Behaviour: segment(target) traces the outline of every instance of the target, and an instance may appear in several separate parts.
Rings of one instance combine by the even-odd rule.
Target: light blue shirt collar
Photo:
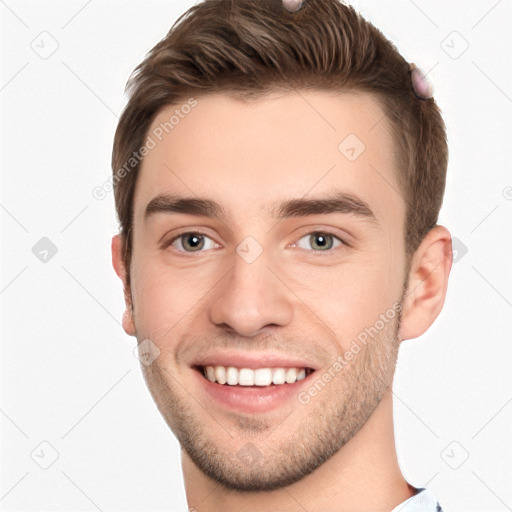
[[[443,512],[442,509],[434,495],[428,488],[419,488],[416,494],[403,502],[392,510],[391,512]]]

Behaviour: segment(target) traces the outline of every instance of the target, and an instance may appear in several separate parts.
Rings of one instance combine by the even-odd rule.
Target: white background
[[[123,90],[129,73],[193,1],[103,1],[1,1],[1,192],[2,266],[0,285],[2,303],[1,404],[1,479],[0,506],[2,510],[186,511],[177,442],[159,414],[141,376],[138,360],[132,354],[136,339],[126,336],[120,325],[123,307],[122,288],[110,264],[110,240],[117,228],[112,195],[97,201],[91,191],[109,179],[113,134],[124,103]],[[388,36],[407,59],[429,72],[449,133],[450,158],[447,191],[440,220],[465,247],[453,267],[446,304],[435,324],[423,337],[403,343],[394,386],[397,445],[402,472],[413,485],[430,487],[447,512],[512,510],[512,338],[512,171],[511,1],[486,0],[462,2],[439,0],[358,0],[353,5]],[[57,247],[57,253],[44,264],[31,249],[44,236]],[[58,49],[45,60],[32,48],[38,44],[47,49],[58,43]],[[59,457],[47,470],[39,466],[51,463],[53,449]]]

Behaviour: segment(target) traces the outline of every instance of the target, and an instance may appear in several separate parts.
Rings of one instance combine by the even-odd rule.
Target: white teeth
[[[254,369],[219,366],[210,366],[204,367],[204,372],[207,379],[212,382],[216,382],[223,385],[258,386],[281,385],[285,383],[292,384],[305,378],[307,374],[306,368],[264,368]]]
[[[277,368],[276,370],[275,368],[273,375],[272,382],[276,385],[284,384],[285,382],[285,369],[281,368]]]
[[[254,372],[252,369],[248,369],[244,368],[239,370],[239,380],[238,384],[244,386],[253,386],[254,384]]]
[[[285,381],[288,383],[293,383],[296,381],[297,373],[296,369],[294,368],[289,368],[286,372]]]
[[[227,384],[232,385],[237,385],[238,383],[238,370],[234,367],[228,367],[227,370]]]
[[[258,369],[254,371],[254,384],[258,386],[269,386],[272,382],[272,370],[269,368],[261,368],[263,369]]]
[[[209,381],[215,382],[215,374],[214,367],[210,366],[208,366],[207,368],[206,366],[207,377]]]
[[[221,384],[225,384],[227,382],[226,375],[226,371],[225,367],[221,366],[217,366],[216,368],[215,366],[215,378],[217,382]]]

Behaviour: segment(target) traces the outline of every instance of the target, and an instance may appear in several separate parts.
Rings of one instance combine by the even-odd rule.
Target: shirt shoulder
[[[420,488],[416,494],[403,502],[393,509],[391,512],[444,512],[433,493],[428,488]]]

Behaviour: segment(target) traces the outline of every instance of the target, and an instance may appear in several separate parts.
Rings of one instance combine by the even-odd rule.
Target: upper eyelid
[[[164,240],[161,245],[162,249],[170,246],[177,240],[181,237],[187,234],[196,234],[209,238],[216,244],[219,244],[211,236],[206,233],[199,230],[187,230],[173,236],[167,241]],[[181,252],[188,252],[186,251],[178,251]],[[195,251],[198,252],[205,252],[203,251]],[[194,251],[189,251],[192,252]]]
[[[346,244],[345,237],[339,235],[328,229],[312,229],[308,228],[309,230],[302,233],[297,239],[298,240],[299,240],[304,237],[310,235],[317,233],[329,235],[333,237]]]
[[[345,239],[328,230],[321,230],[317,229],[303,234],[292,244],[300,250],[309,253],[315,257],[323,257],[327,258],[338,255],[340,250],[343,248],[347,248],[351,247],[345,240]],[[314,234],[316,233],[324,234],[330,236],[331,236],[339,241],[340,245],[336,247],[325,250],[305,249],[297,246],[297,242],[303,238],[310,235]]]

